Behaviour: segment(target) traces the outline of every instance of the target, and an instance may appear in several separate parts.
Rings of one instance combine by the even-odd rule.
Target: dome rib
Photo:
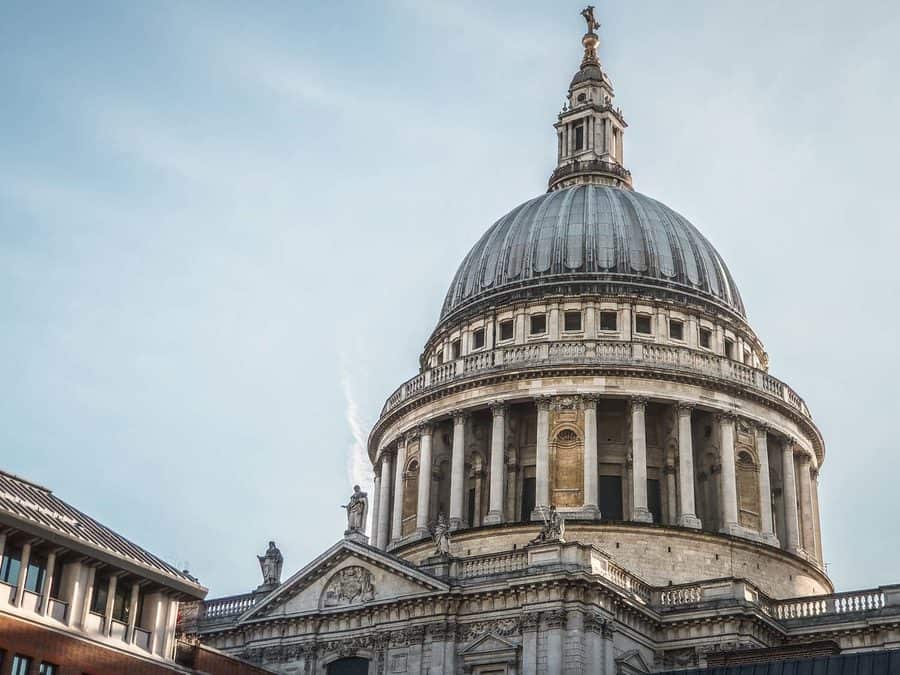
[[[467,308],[527,287],[531,298],[545,285],[558,295],[561,283],[578,284],[609,282],[686,293],[728,308],[745,318],[745,310],[735,283],[722,258],[705,237],[685,218],[663,204],[638,192],[598,185],[579,185],[547,193],[520,205],[495,222],[468,253],[453,280],[442,307],[441,319]]]

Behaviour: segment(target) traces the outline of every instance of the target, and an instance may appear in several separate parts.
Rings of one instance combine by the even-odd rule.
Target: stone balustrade
[[[257,596],[251,593],[220,598],[203,603],[199,618],[209,620],[235,616],[242,614],[254,606]]]
[[[816,596],[771,602],[770,609],[772,616],[781,620],[798,619],[854,613],[864,613],[879,610],[886,606],[886,597],[883,589],[870,589],[868,590],[854,591],[823,596]]]
[[[601,341],[558,341],[515,345],[475,353],[424,371],[407,381],[388,397],[381,414],[385,415],[406,401],[437,387],[473,376],[516,367],[567,365],[626,366],[637,366],[718,379],[750,388],[761,394],[783,401],[806,417],[811,417],[804,400],[787,385],[764,371],[706,351],[684,347],[641,342]]]
[[[507,574],[528,568],[528,557],[525,549],[507,552],[469,557],[460,560],[458,566],[458,577],[465,579],[501,574]]]

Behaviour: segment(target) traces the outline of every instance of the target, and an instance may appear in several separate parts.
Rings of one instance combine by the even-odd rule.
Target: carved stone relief
[[[371,573],[363,567],[351,566],[338,571],[327,584],[322,596],[321,607],[337,607],[363,603],[374,599],[375,593]]]

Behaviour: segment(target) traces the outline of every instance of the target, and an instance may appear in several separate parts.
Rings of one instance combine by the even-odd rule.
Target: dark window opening
[[[580,125],[575,128],[575,150],[582,150],[584,147],[584,125]]]
[[[45,662],[40,663],[39,675],[58,675],[59,671],[59,667],[55,664]]]
[[[29,563],[26,575],[25,586],[25,590],[35,593],[40,593],[43,587],[45,572],[45,562],[43,558],[32,554],[29,559]]]
[[[652,334],[651,319],[650,315],[640,315],[636,315],[635,320],[635,332],[642,334]]]
[[[340,658],[328,664],[326,669],[327,675],[367,675],[369,671],[369,660],[359,657]]]
[[[109,577],[103,577],[95,580],[91,602],[90,611],[97,614],[105,614],[105,611],[110,581]]]
[[[734,344],[732,340],[725,338],[724,343],[725,356],[726,356],[730,359],[734,359]]]
[[[535,314],[530,317],[530,334],[534,335],[538,334],[542,334],[546,332],[546,314]]]
[[[678,320],[672,319],[669,323],[670,338],[674,340],[684,340],[684,325],[682,321]]]
[[[480,349],[484,347],[485,343],[485,331],[482,327],[474,331],[472,335],[472,349]]]
[[[116,589],[113,605],[113,618],[123,623],[127,623],[129,617],[131,588],[127,588],[123,585],[118,585]]]
[[[514,327],[513,320],[509,319],[500,322],[499,327],[499,338],[501,341],[506,340],[511,340],[514,335]]]
[[[654,523],[661,523],[662,519],[661,504],[662,506],[661,495],[660,481],[656,479],[647,479],[647,501],[648,509],[652,515]]]
[[[582,313],[579,311],[566,311],[564,314],[564,331],[582,331]]]
[[[461,343],[458,339],[451,342],[451,359],[455,360],[459,358],[461,353]]]
[[[535,508],[536,492],[536,477],[528,477],[523,479],[522,495],[522,499],[520,517],[520,522],[529,522],[531,519],[531,515]]]
[[[468,514],[468,521],[469,527],[474,527],[476,523],[475,512],[475,488],[470,488],[468,494],[468,500],[467,504]]]
[[[0,581],[12,585],[17,584],[19,572],[21,564],[21,548],[7,545],[7,549],[4,553],[0,567]]]
[[[30,657],[17,654],[13,657],[10,675],[28,675],[32,661]]]
[[[700,327],[699,339],[701,347],[707,348],[711,348],[712,336],[712,331],[709,329]]]
[[[582,93],[578,95],[577,100],[579,102],[585,102],[587,97],[585,93]]]
[[[617,312],[613,311],[600,311],[600,331],[617,331]]]
[[[623,520],[622,479],[621,476],[599,476],[599,483],[598,481],[599,493],[598,504],[601,515],[601,519],[619,521]]]

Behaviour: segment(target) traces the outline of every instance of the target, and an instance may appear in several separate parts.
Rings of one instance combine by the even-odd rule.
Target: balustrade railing
[[[460,561],[460,568],[459,575],[463,578],[473,578],[496,574],[510,573],[525,569],[528,565],[527,551],[521,550],[496,554],[490,554],[466,558]]]
[[[737,362],[725,357],[686,347],[639,342],[599,341],[559,341],[510,346],[475,353],[421,372],[393,392],[387,400],[382,411],[384,415],[408,399],[430,389],[464,377],[512,366],[584,364],[643,365],[718,378],[755,389],[764,394],[781,400],[809,417],[809,411],[802,398],[787,385],[763,371]]]
[[[629,592],[646,604],[650,603],[651,597],[651,587],[645,582],[610,560],[606,568],[600,571],[600,575]]]
[[[698,603],[702,600],[703,594],[701,586],[696,585],[668,588],[660,592],[659,597],[659,604],[664,607],[669,607],[681,605]]]
[[[780,601],[771,601],[769,608],[771,613],[775,618],[783,619],[808,618],[831,615],[839,615],[857,612],[865,612],[885,608],[885,595],[880,589],[874,589],[842,593],[824,596],[816,596],[804,598],[797,598]]]
[[[252,594],[244,594],[242,595],[232,596],[211,600],[203,603],[203,607],[199,617],[201,619],[216,619],[225,617],[234,616],[242,614],[254,606],[257,597]]]

